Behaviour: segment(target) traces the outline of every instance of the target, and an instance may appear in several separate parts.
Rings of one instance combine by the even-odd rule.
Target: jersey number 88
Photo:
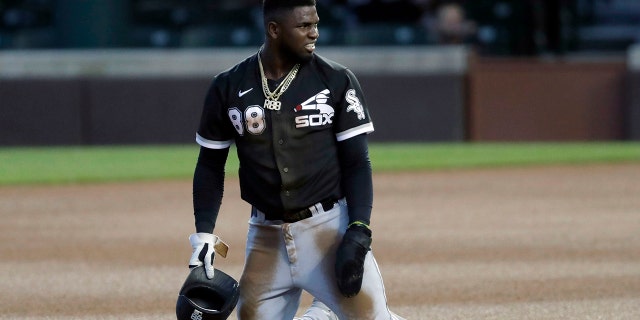
[[[241,111],[237,108],[230,108],[228,111],[228,115],[232,123],[238,134],[242,136],[244,133],[245,127],[248,132],[255,135],[258,135],[263,133],[266,127],[265,118],[265,113],[263,108],[257,105],[253,105],[246,108],[243,115]]]

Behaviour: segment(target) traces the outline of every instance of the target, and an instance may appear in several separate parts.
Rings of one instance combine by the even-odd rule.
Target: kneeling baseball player
[[[190,238],[193,249],[191,266],[205,265],[208,277],[213,277],[213,248],[217,238],[213,233],[223,194],[225,165],[231,144],[235,143],[240,166],[239,177],[242,198],[252,206],[249,222],[244,267],[239,284],[240,296],[237,308],[238,319],[255,320],[291,319],[295,316],[303,290],[314,296],[315,300],[303,319],[340,319],[385,320],[402,319],[390,311],[387,304],[383,280],[371,250],[372,236],[370,225],[373,194],[371,165],[368,154],[367,134],[374,129],[359,82],[349,69],[315,53],[319,19],[314,0],[263,0],[265,42],[257,52],[214,78],[206,96],[196,140],[201,147],[193,179],[193,197],[196,232]]]

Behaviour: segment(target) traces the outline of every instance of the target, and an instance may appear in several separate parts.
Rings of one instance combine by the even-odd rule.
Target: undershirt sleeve
[[[341,171],[341,181],[347,202],[349,215],[349,223],[356,221],[360,221],[369,225],[372,208],[373,196],[372,170],[368,152],[367,134],[361,134],[351,138],[338,142],[337,146]]]
[[[225,173],[224,169],[228,154],[230,148],[218,149],[212,149],[201,147],[196,166],[193,179],[193,202],[196,232],[200,232],[213,233],[216,221],[221,204],[224,188],[224,181]]]

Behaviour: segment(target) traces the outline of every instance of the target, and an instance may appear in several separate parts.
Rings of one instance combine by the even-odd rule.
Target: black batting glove
[[[365,257],[370,248],[372,240],[371,235],[371,231],[365,226],[356,224],[349,227],[343,237],[337,251],[335,269],[338,287],[341,293],[346,297],[352,297],[356,295],[360,292],[363,277]]]

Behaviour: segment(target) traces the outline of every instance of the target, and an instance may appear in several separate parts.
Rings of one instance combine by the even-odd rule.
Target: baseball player
[[[393,319],[403,319],[389,311],[382,278],[370,248],[372,234],[369,226],[372,204],[372,177],[366,135],[374,130],[361,88],[355,76],[349,69],[314,53],[317,39],[319,19],[314,0],[263,0],[263,11],[266,40],[257,53],[215,77],[207,93],[196,140],[201,147],[193,179],[193,197],[196,233],[189,236],[193,251],[189,266],[205,265],[208,277],[213,277],[214,246],[220,241],[213,233],[223,194],[224,169],[230,146],[235,143],[240,164],[239,174],[241,197],[252,206],[237,311],[239,319],[292,319],[297,311],[302,291],[307,291],[316,298],[305,319]]]

